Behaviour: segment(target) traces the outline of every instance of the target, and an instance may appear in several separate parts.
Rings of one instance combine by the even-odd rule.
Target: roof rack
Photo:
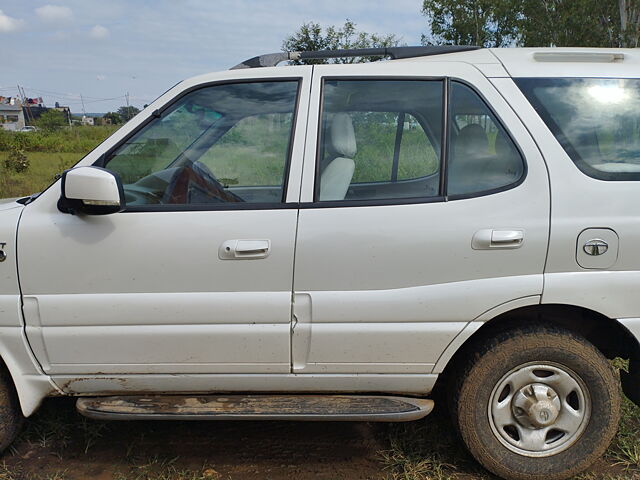
[[[379,56],[394,59],[410,58],[443,54],[474,50],[481,48],[477,46],[462,46],[455,45],[451,46],[415,46],[351,49],[331,50],[292,52],[283,52],[267,54],[258,56],[248,59],[230,69],[236,69],[265,67],[272,67],[284,61],[293,60],[321,59],[334,58]]]

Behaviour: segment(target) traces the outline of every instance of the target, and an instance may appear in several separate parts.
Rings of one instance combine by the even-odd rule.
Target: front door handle
[[[524,242],[524,230],[518,229],[482,229],[475,233],[472,240],[472,248],[476,250],[491,249],[511,249],[520,248]]]
[[[270,240],[255,239],[238,239],[234,240],[228,240],[222,243],[219,248],[218,255],[221,260],[259,259],[266,258],[270,252]]]

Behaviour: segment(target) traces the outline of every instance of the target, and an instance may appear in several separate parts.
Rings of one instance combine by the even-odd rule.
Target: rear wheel
[[[522,480],[563,479],[582,471],[603,454],[616,432],[620,414],[620,399],[618,382],[610,364],[596,348],[584,339],[568,331],[552,327],[541,327],[537,329],[516,329],[499,334],[477,346],[468,364],[458,374],[454,397],[453,416],[464,442],[476,459],[489,470],[504,478]]]

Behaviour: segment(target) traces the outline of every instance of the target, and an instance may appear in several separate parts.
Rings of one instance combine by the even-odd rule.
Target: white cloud
[[[167,0],[108,0],[0,0],[0,8],[16,19],[24,19],[21,30],[13,34],[0,34],[0,84],[12,86],[16,79],[35,88],[64,92],[71,90],[97,98],[112,98],[129,91],[136,106],[140,106],[182,79],[206,72],[225,69],[255,55],[279,50],[285,36],[296,31],[303,22],[316,21],[324,25],[342,25],[346,18],[352,19],[360,30],[379,33],[395,33],[409,44],[419,44],[421,33],[427,30],[427,19],[419,13],[422,2],[415,0],[394,0],[390,2],[372,2],[368,0],[261,0],[185,0],[178,2]],[[47,4],[68,6],[74,16],[65,24],[51,24],[38,17],[33,10]],[[99,112],[117,109],[123,103],[120,99],[92,104]],[[92,39],[91,30],[99,25],[109,30],[107,38]],[[46,103],[65,102],[67,97],[45,96]],[[75,112],[81,112],[79,96],[69,102]],[[106,80],[100,81],[96,76],[105,74]],[[42,76],[43,66],[47,69],[46,79]]]
[[[20,29],[24,25],[24,21],[20,19],[13,18],[5,14],[0,9],[0,33],[8,33],[16,31]]]
[[[91,30],[89,34],[92,38],[97,39],[104,39],[108,38],[110,34],[109,30],[105,27],[101,25],[95,25]]]
[[[96,78],[98,81],[102,81],[106,79],[106,76],[102,74],[98,74],[96,77]]]
[[[46,5],[35,9],[36,15],[46,22],[55,23],[67,22],[72,19],[73,13],[71,9],[67,7],[63,6],[51,5]]]

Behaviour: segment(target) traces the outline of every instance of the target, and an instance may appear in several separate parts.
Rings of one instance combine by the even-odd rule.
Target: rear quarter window
[[[516,80],[516,83],[578,168],[583,172],[593,178],[612,181],[627,180],[640,180],[640,79],[557,78],[525,78]]]

